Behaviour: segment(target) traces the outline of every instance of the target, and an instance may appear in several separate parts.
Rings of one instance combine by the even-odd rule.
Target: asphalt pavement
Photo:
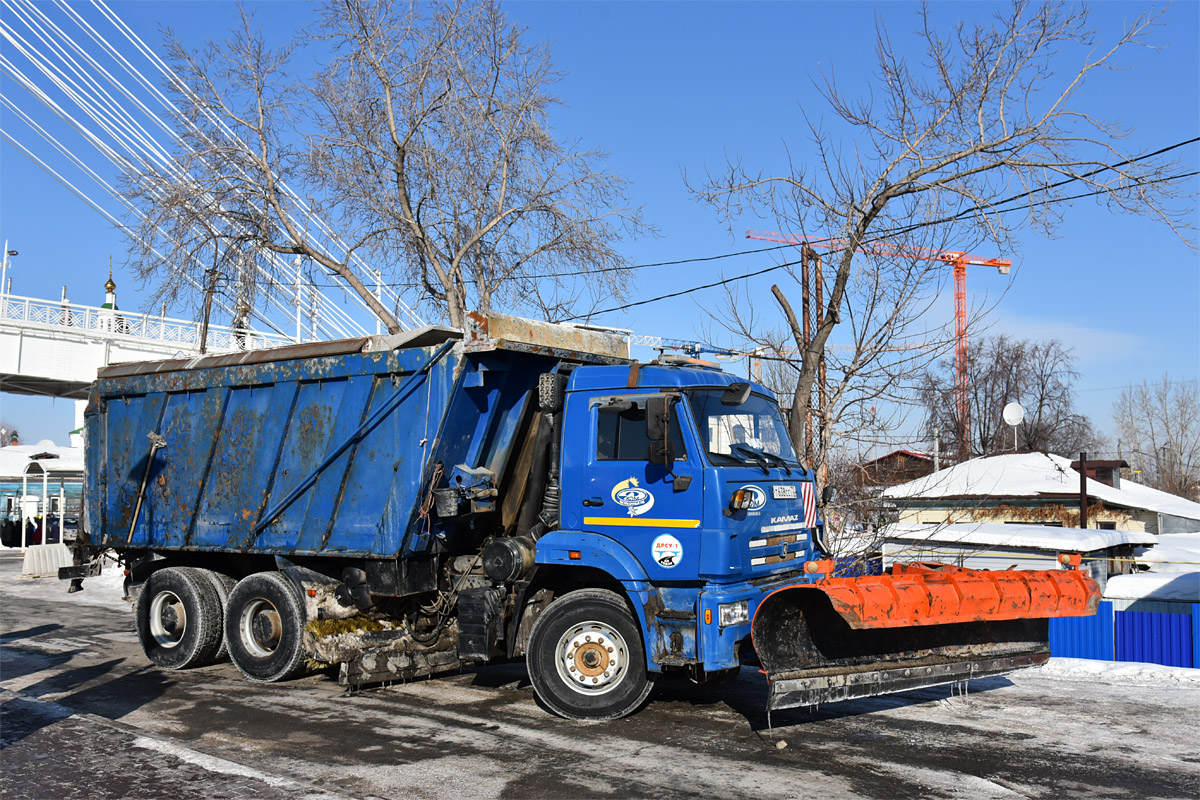
[[[766,682],[749,667],[729,686],[704,690],[683,680],[661,681],[646,708],[628,719],[591,725],[554,718],[538,705],[521,664],[494,666],[350,694],[325,672],[269,686],[249,683],[228,663],[175,672],[157,670],[145,660],[113,576],[85,583],[85,592],[69,596],[55,579],[23,580],[12,552],[0,552],[0,797],[57,800],[105,798],[453,798],[747,798],[1086,798],[1105,797],[1196,798],[1200,793],[1200,759],[1194,754],[1200,716],[1200,678],[1150,670],[1130,677],[1077,676],[1034,670],[973,682],[966,696],[945,687],[775,714],[770,726],[763,710]]]

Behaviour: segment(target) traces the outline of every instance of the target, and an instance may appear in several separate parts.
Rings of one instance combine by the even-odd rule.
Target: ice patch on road
[[[442,705],[462,705],[486,702],[495,702],[499,692],[452,685],[440,680],[424,680],[390,686],[389,691],[413,697],[423,697]]]
[[[1111,683],[1151,685],[1165,683],[1188,684],[1200,684],[1200,669],[1164,666],[1155,664],[1128,662],[1115,662],[1065,658],[1052,658],[1043,666],[1026,671],[1014,673],[1012,677],[1019,677],[1026,672],[1054,678],[1096,680]]]
[[[297,798],[311,798],[311,800],[345,800],[346,796],[310,787],[306,787],[292,780],[268,774],[260,771],[228,760],[198,752],[184,746],[143,736],[135,739],[131,744],[135,747],[158,752],[213,772],[248,778],[260,781],[273,787],[296,793]]]
[[[385,797],[426,798],[433,800],[450,797],[459,800],[490,800],[503,796],[510,780],[519,773],[514,770],[503,770],[493,758],[460,756],[420,760],[411,764],[383,765],[359,765],[343,771],[366,782],[372,792],[383,792]],[[345,778],[339,775],[339,780],[345,783]]]

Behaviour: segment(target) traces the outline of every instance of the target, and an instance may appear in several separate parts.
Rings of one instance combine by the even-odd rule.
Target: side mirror
[[[649,448],[648,460],[653,464],[665,466],[668,473],[673,473],[673,467],[675,456],[673,443],[669,441],[651,441]]]
[[[825,486],[822,492],[821,499],[821,505],[824,506],[832,503],[836,499],[837,491],[836,487],[830,486]]]
[[[671,398],[667,396],[657,396],[648,398],[645,405],[646,411],[647,435],[651,441],[660,441],[665,442],[668,438],[670,423]]]
[[[728,406],[739,406],[745,403],[748,399],[751,393],[751,385],[747,382],[737,382],[729,385],[722,395],[721,400],[721,404]]]

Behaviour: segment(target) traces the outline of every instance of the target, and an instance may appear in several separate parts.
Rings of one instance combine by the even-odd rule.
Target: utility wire
[[[567,321],[588,318],[601,314],[625,310],[631,308],[685,295],[760,275],[800,263],[799,261],[790,261],[770,268],[742,274],[723,280],[665,294],[636,302],[566,318]],[[996,209],[997,213],[1006,213],[1025,210],[1042,205],[1067,201],[1108,193],[1109,190],[1102,189],[1072,196],[1003,209]],[[1174,181],[1200,175],[1200,170],[1150,181],[1140,182],[1135,185],[1149,185],[1157,183]],[[931,221],[926,223],[915,225],[912,229],[941,223]],[[870,244],[880,240],[864,240],[863,244]]]
[[[1014,208],[998,208],[1020,199],[1034,196],[1049,190],[1090,177],[1096,174],[1160,155],[1200,141],[1200,137],[1193,137],[1111,165],[1103,165],[1087,172],[1016,194],[990,204],[997,213],[1028,209],[1103,194],[1110,190],[1103,189],[1077,195],[1034,202]],[[650,268],[708,262],[775,251],[800,246],[804,243],[796,242],[742,250],[721,254],[630,265],[622,265],[577,271],[534,274],[523,276],[527,280],[574,277],[613,272],[630,272]],[[862,244],[882,243],[893,236],[958,220],[979,210],[972,207],[951,216],[877,231],[868,238],[863,240]],[[1135,182],[1131,187],[1181,180],[1200,174],[1195,171],[1158,179]],[[419,288],[422,284],[415,282],[391,282],[382,285],[394,288]]]

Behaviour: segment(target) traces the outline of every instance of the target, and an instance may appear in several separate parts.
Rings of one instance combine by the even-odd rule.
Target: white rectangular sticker
[[[772,485],[772,491],[773,499],[794,499],[797,497],[795,485]]]

